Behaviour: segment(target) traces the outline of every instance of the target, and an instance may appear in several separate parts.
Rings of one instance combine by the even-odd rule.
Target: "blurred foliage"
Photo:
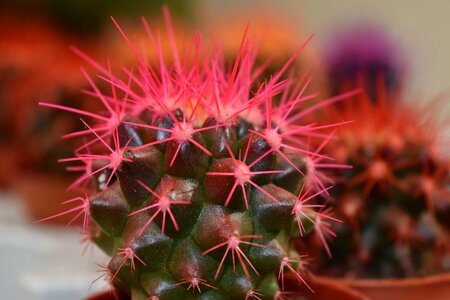
[[[193,2],[189,1],[171,0],[147,0],[135,1],[87,0],[43,0],[50,17],[70,30],[81,32],[94,32],[100,30],[104,24],[108,22],[110,16],[119,17],[130,17],[134,18],[142,16],[149,18],[161,15],[163,5],[167,5],[171,13],[174,17],[181,17],[189,15]]]
[[[109,24],[109,20],[110,16],[121,18],[127,17],[132,18],[138,18],[142,16],[149,18],[161,16],[163,4],[169,7],[172,16],[176,18],[190,19],[194,10],[194,1],[170,0],[144,0],[136,1],[114,0],[17,0],[13,1],[5,0],[0,0],[0,10],[7,9],[20,11],[25,15],[29,14],[46,16],[64,29],[73,33],[86,34],[91,33],[99,33],[105,24]]]

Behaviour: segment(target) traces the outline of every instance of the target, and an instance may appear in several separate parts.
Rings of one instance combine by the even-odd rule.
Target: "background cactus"
[[[79,114],[86,129],[72,135],[83,136],[84,143],[75,151],[75,156],[60,161],[80,164],[68,168],[82,173],[71,187],[85,191],[85,196],[69,200],[64,203],[79,203],[65,212],[47,219],[74,213],[74,218],[81,217],[86,240],[94,242],[113,258],[103,267],[104,275],[112,286],[135,299],[247,299],[277,298],[285,292],[285,278],[292,277],[305,287],[305,259],[290,246],[292,237],[306,234],[315,229],[323,238],[332,232],[323,224],[338,221],[325,212],[318,196],[328,197],[328,182],[322,182],[319,160],[327,168],[348,168],[337,164],[325,164],[333,159],[322,153],[323,146],[331,137],[330,129],[342,123],[318,125],[310,121],[312,115],[322,107],[350,96],[353,92],[320,102],[312,101],[315,95],[305,94],[310,78],[280,80],[283,73],[306,43],[294,55],[281,70],[254,89],[261,70],[253,67],[256,56],[252,43],[244,37],[235,61],[230,67],[223,62],[220,49],[210,54],[204,47],[198,34],[194,35],[191,42],[178,47],[174,38],[170,21],[166,11],[167,27],[173,55],[172,59],[163,59],[159,32],[155,33],[144,23],[155,57],[140,51],[142,43],[133,43],[115,23],[139,62],[134,70],[124,69],[125,79],[112,74],[110,62],[105,67],[87,58],[111,88],[110,93],[99,90],[89,75],[85,74],[92,87],[91,94],[104,105],[105,111],[97,113],[46,103],[40,104]],[[311,146],[315,140],[322,140],[323,145],[316,149]]]
[[[0,163],[4,167],[0,172],[0,191],[18,183],[14,179],[39,170],[64,171],[56,162],[56,152],[64,152],[68,154],[71,147],[67,144],[60,147],[55,146],[56,138],[47,133],[52,130],[58,135],[63,133],[68,127],[75,131],[77,123],[70,120],[65,120],[58,114],[48,111],[41,114],[36,114],[34,108],[37,104],[37,100],[44,97],[58,98],[62,102],[69,103],[70,95],[79,94],[79,90],[83,88],[84,84],[83,80],[79,78],[79,67],[80,61],[68,51],[67,46],[70,40],[43,18],[25,18],[16,12],[2,11],[1,26],[5,28],[0,45],[1,56],[0,61],[0,135],[1,154]],[[64,62],[50,70],[42,71],[49,63],[52,58]],[[90,48],[93,53],[95,48],[86,43],[82,43],[82,47]],[[42,56],[41,60],[36,60],[35,56]]]
[[[438,115],[432,106],[425,109],[400,101],[401,97],[387,100],[381,87],[376,100],[371,100],[366,96],[360,96],[348,102],[336,112],[330,112],[329,118],[338,113],[356,121],[353,126],[338,129],[336,140],[329,144],[338,162],[353,165],[353,169],[333,174],[340,179],[335,189],[331,192],[334,196],[329,204],[343,222],[331,227],[338,236],[330,246],[333,257],[332,261],[324,257],[317,272],[335,276],[378,277],[404,277],[433,274],[450,270],[450,225],[449,221],[450,203],[450,161],[445,151],[447,144],[443,144],[441,139],[445,133],[444,127],[436,121]],[[441,107],[442,102],[435,101],[435,107]]]
[[[448,219],[450,208],[450,162],[447,151],[448,143],[444,144],[447,124],[438,121],[439,115],[437,109],[444,106],[444,101],[436,100],[427,104],[427,108],[421,108],[418,101],[413,105],[403,100],[403,86],[406,80],[406,60],[396,44],[379,29],[364,27],[354,28],[332,40],[336,52],[328,55],[329,82],[332,90],[345,90],[358,85],[365,87],[366,93],[359,95],[337,107],[331,107],[321,116],[322,120],[354,119],[354,124],[338,128],[335,139],[326,145],[326,150],[332,152],[338,163],[353,165],[352,169],[334,169],[328,176],[337,180],[337,186],[330,192],[333,196],[328,203],[343,222],[330,224],[337,236],[321,263],[314,264],[318,273],[337,276],[380,278],[418,276],[448,271],[450,267],[450,226]],[[300,251],[314,251],[310,243],[315,243],[314,237],[309,244],[299,246]],[[329,253],[333,253],[333,259],[328,259]]]

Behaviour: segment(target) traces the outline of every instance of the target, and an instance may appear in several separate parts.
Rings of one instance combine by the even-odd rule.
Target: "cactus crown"
[[[70,188],[95,189],[94,194],[67,201],[81,203],[64,213],[78,211],[78,216],[83,216],[83,228],[88,238],[113,257],[103,270],[111,285],[136,299],[257,299],[280,296],[287,288],[285,278],[292,277],[306,287],[304,257],[296,253],[290,242],[293,236],[302,236],[314,230],[318,231],[326,248],[326,238],[334,234],[328,229],[329,222],[338,221],[325,212],[318,196],[327,199],[330,180],[322,171],[327,168],[338,168],[346,166],[327,163],[333,159],[320,152],[331,137],[330,129],[342,123],[318,125],[310,118],[318,109],[349,96],[344,95],[321,102],[312,101],[315,95],[306,93],[310,79],[304,76],[298,81],[282,77],[305,43],[280,71],[262,83],[257,83],[262,69],[254,68],[255,54],[253,44],[244,37],[235,61],[228,68],[219,51],[210,53],[204,49],[198,34],[180,52],[169,21],[167,25],[172,54],[168,60],[162,50],[159,33],[155,34],[144,20],[144,26],[157,57],[151,64],[116,23],[117,27],[136,56],[138,64],[134,70],[125,69],[126,81],[114,75],[110,65],[103,67],[82,54],[100,73],[99,77],[111,86],[110,93],[103,92],[85,71],[85,76],[93,88],[88,93],[98,99],[105,108],[104,112],[94,113],[46,103],[42,104],[79,114],[86,129],[70,136],[84,136],[84,144],[77,149],[74,157],[60,160],[80,164],[69,168],[83,173]],[[323,140],[316,149],[312,146]]]

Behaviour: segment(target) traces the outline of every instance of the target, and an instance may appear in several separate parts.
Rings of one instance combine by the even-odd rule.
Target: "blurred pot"
[[[316,278],[319,282],[334,285],[343,286],[357,291],[364,295],[366,299],[374,300],[395,299],[421,300],[425,299],[430,300],[438,300],[447,299],[450,295],[450,273],[444,273],[435,275],[420,277],[400,279],[349,279],[325,277],[317,276]]]
[[[103,291],[96,293],[95,294],[84,299],[85,300],[126,300],[130,299],[129,297],[115,290],[105,290],[107,291]]]
[[[24,206],[27,212],[33,221],[35,221],[62,213],[73,207],[68,205],[66,206],[60,205],[63,201],[77,197],[79,194],[73,191],[65,191],[70,184],[70,180],[63,176],[35,174],[23,178],[16,184],[15,189],[20,198],[24,202]],[[65,225],[69,223],[76,214],[76,212],[53,218],[47,221],[56,224],[61,224]],[[80,218],[71,224],[75,225],[81,224]]]
[[[312,280],[312,287],[315,292],[308,295],[308,299],[313,300],[325,300],[329,299],[350,300],[367,300],[371,299],[364,294],[358,291],[351,286],[333,279],[318,276],[314,276]]]
[[[18,161],[20,161],[18,151],[12,147],[0,143],[0,190],[6,189],[8,187],[17,179],[20,172]]]
[[[302,286],[298,286],[296,279],[292,278],[287,278],[288,282],[289,290],[302,290],[297,296],[294,291],[294,293],[286,295],[289,299],[327,300],[331,299],[348,300],[368,300],[369,298],[357,291],[346,285],[336,281],[314,276],[309,283],[314,291],[314,293]],[[115,292],[107,291],[103,291],[87,298],[84,300],[125,300],[129,299],[125,295],[115,296]]]

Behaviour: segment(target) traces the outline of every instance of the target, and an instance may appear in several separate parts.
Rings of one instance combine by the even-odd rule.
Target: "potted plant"
[[[336,179],[336,188],[331,191],[332,196],[328,203],[343,222],[332,224],[331,228],[337,235],[330,245],[331,259],[324,257],[315,267],[316,274],[325,275],[327,280],[339,282],[363,292],[372,299],[440,299],[450,292],[450,225],[449,221],[450,205],[450,159],[446,153],[448,145],[442,142],[445,127],[437,121],[437,111],[445,102],[437,100],[422,109],[418,103],[407,103],[402,101],[400,85],[389,86],[385,78],[395,78],[397,74],[384,74],[385,70],[396,69],[386,67],[370,70],[376,74],[364,72],[355,67],[353,72],[360,72],[360,76],[352,76],[363,80],[357,82],[347,81],[350,85],[363,84],[369,92],[358,96],[325,114],[324,118],[332,120],[339,118],[354,120],[354,124],[336,129],[336,138],[327,145],[328,151],[334,154],[337,163],[353,165],[352,169],[341,170],[327,175]],[[312,236],[307,248],[316,243]],[[299,249],[306,247],[300,243]],[[365,59],[356,59],[359,63]]]
[[[303,103],[312,97],[304,93],[308,80],[281,79],[285,70],[302,49],[304,44],[283,67],[253,92],[250,88],[255,85],[253,44],[244,36],[235,60],[229,68],[224,64],[221,51],[209,53],[196,34],[190,44],[178,45],[174,37],[169,16],[165,10],[168,33],[173,56],[169,60],[163,57],[159,36],[144,23],[150,43],[156,50],[156,63],[150,64],[138,47],[115,21],[117,28],[136,57],[137,65],[133,71],[125,69],[123,76],[113,74],[110,62],[104,67],[94,63],[98,73],[110,86],[107,92],[92,84],[92,93],[105,108],[102,112],[77,111],[85,128],[76,134],[86,137],[72,156],[62,160],[75,165],[81,172],[74,185],[87,190],[78,197],[65,202],[74,206],[59,215],[72,214],[81,219],[86,239],[93,242],[112,257],[102,268],[102,275],[110,285],[111,293],[98,295],[101,299],[110,296],[122,299],[226,299],[298,298],[300,294],[317,299],[333,290],[344,299],[364,299],[357,292],[309,278],[307,259],[295,250],[291,242],[293,236],[305,235],[312,231],[326,231],[323,221],[338,222],[329,212],[321,211],[322,204],[310,204],[311,200],[320,201],[319,195],[328,193],[329,187],[320,188],[321,181],[316,178],[317,190],[305,189],[301,183],[309,167],[304,162],[317,157],[331,162],[330,157],[321,154],[321,148],[312,148],[309,139],[328,140],[331,136],[329,129],[341,123],[322,126],[308,122],[309,115],[327,104],[349,97],[357,92],[350,92],[303,109]]]

